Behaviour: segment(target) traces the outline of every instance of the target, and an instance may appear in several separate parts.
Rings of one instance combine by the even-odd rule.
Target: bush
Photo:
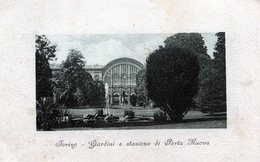
[[[42,103],[37,101],[36,108],[37,115],[36,117],[37,125],[37,129],[50,130],[53,128],[56,122],[56,117],[54,113],[53,112],[54,108],[52,103],[45,102],[47,103]]]
[[[183,49],[175,48],[165,48],[161,47],[149,55],[146,61],[146,76],[148,96],[161,109],[168,114],[171,120],[177,121],[181,120],[186,113],[191,107],[193,103],[193,97],[197,94],[198,90],[198,84],[199,64],[196,56],[188,51]]]
[[[139,100],[138,103],[139,106],[143,106],[144,105],[143,100]]]
[[[129,116],[130,119],[133,119],[135,114],[135,112],[131,110],[125,110],[123,114],[123,117]]]
[[[167,120],[167,117],[165,113],[161,111],[158,111],[153,114],[154,120],[155,123],[159,123],[164,122]]]
[[[136,106],[137,100],[137,96],[134,94],[130,96],[130,102],[132,106]]]

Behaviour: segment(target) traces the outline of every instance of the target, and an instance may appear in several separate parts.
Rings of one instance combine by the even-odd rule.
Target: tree
[[[52,80],[53,94],[55,98],[56,103],[61,103],[62,105],[62,102],[60,100],[61,93],[62,95],[66,90],[66,86],[64,80],[64,73],[63,73],[59,71],[60,72],[54,72],[52,75]]]
[[[86,70],[84,67],[85,67],[85,61],[83,60],[84,58],[80,51],[73,49],[72,48],[69,52],[69,53],[66,60],[62,64],[62,72],[64,72],[64,79],[67,85],[69,90],[73,92],[73,93],[76,92],[77,88],[83,86],[86,81],[92,81],[92,77],[91,76]]]
[[[168,114],[171,119],[176,121],[181,120],[193,104],[193,97],[197,94],[198,88],[198,84],[199,64],[195,55],[188,51],[178,48],[165,48],[161,47],[149,55],[146,61],[147,65],[146,70],[146,76],[148,96],[152,101],[164,111]]]
[[[98,80],[94,80],[94,81],[88,83],[87,86],[88,91],[87,93],[88,99],[87,104],[91,106],[105,106],[105,88],[103,82]]]
[[[207,67],[209,61],[211,60],[209,55],[207,53],[207,48],[205,45],[205,43],[201,34],[199,33],[177,33],[172,36],[167,38],[164,42],[165,44],[165,48],[170,48],[174,47],[175,48],[179,48],[187,50],[194,54],[198,57],[200,68],[202,70]]]
[[[53,59],[55,56],[56,49],[56,45],[52,44],[51,43],[47,38],[45,35],[36,35],[35,45],[36,51],[35,50],[36,60],[35,59],[36,67],[36,107],[37,117],[36,115],[37,121],[37,129],[50,129],[53,125],[54,116],[51,110],[53,106],[51,102],[43,102],[45,97],[52,97],[53,95],[52,79],[52,71],[50,67],[49,61]]]
[[[219,38],[218,39],[217,42],[215,46],[215,51],[217,51],[213,53],[214,55],[213,65],[217,72],[215,73],[217,74],[215,79],[216,83],[216,85],[215,86],[217,91],[215,100],[218,100],[217,105],[217,111],[225,111],[226,113],[226,64],[225,66],[226,62],[225,57],[226,56],[225,51],[225,34],[224,32],[220,32],[215,35]]]
[[[65,83],[66,91],[62,94],[63,102],[67,103],[65,104],[73,107],[78,105],[78,103],[86,103],[87,97],[88,97],[86,92],[88,91],[87,87],[86,86],[87,83],[92,81],[92,77],[91,76],[85,69],[85,63],[84,58],[80,51],[72,49],[71,49],[66,59],[62,64],[61,72],[63,73],[64,85]]]
[[[83,106],[85,101],[85,97],[83,91],[79,88],[76,89],[78,90],[74,93],[76,101],[77,101],[77,105],[82,106]]]
[[[147,91],[146,86],[146,72],[145,70],[141,70],[137,73],[136,78],[136,83],[135,92],[137,95],[137,101],[139,105],[146,105],[146,103],[148,99]]]
[[[215,52],[213,53],[214,57],[213,62],[215,68],[218,69],[219,72],[223,74],[222,77],[224,81],[225,79],[226,70],[225,65],[225,33],[223,32],[218,32],[220,33],[216,33],[216,35],[218,38],[217,42],[214,49],[215,49]]]
[[[36,35],[35,48],[36,46],[36,98],[39,102],[43,97],[50,97],[53,95],[53,91],[51,81],[52,75],[52,71],[50,68],[50,66],[49,61],[53,59],[55,56],[56,48],[57,46],[53,44],[49,41],[45,35]]]
[[[217,42],[215,46],[215,52],[213,53],[214,57],[209,68],[208,73],[203,72],[205,73],[202,75],[206,78],[203,81],[203,85],[204,85],[202,89],[203,93],[203,95],[200,101],[202,109],[202,111],[209,112],[215,112],[226,111],[226,78],[225,57],[225,33],[221,32],[216,34],[218,38]]]
[[[197,57],[199,64],[200,68],[199,77],[199,88],[198,93],[195,98],[195,101],[198,108],[200,108],[202,104],[202,100],[205,100],[204,96],[206,96],[205,92],[205,88],[208,80],[210,76],[208,75],[213,72],[211,68],[211,63],[212,61],[210,57],[207,53],[207,48],[203,39],[202,35],[199,33],[177,33],[172,36],[167,38],[164,43],[166,48],[170,48],[174,47],[184,49],[189,51]]]
[[[61,73],[55,75],[56,77],[55,79],[58,84],[57,83],[57,88],[59,88],[59,90],[64,89],[63,94],[62,92],[60,102],[62,103],[69,107],[82,106],[90,105],[91,106],[104,106],[105,104],[105,90],[103,82],[98,80],[93,80],[91,75],[86,71],[84,58],[81,53],[80,51],[72,49],[73,50],[70,50],[66,60],[62,63]],[[60,80],[63,83],[59,83]]]
[[[136,106],[137,101],[138,97],[134,94],[133,93],[130,97],[130,102],[132,106]]]

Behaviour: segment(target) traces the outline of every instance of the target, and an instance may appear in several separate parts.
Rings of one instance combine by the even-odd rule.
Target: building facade
[[[103,67],[102,76],[103,83],[108,87],[108,93],[107,98],[108,96],[108,100],[107,102],[112,105],[129,105],[130,103],[130,99],[131,95],[135,95],[135,91],[134,91],[136,84],[136,75],[139,71],[144,69],[144,65],[137,61],[133,59],[127,58],[120,58],[114,60],[110,62],[105,66]]]
[[[93,79],[98,80],[102,80],[106,88],[107,96],[106,94],[107,99],[107,103],[111,105],[129,105],[130,103],[130,99],[131,95],[135,95],[135,91],[134,90],[136,86],[136,75],[139,71],[144,69],[144,65],[136,60],[135,59],[127,58],[119,58],[114,60],[113,60],[106,65],[105,66],[97,65],[90,65],[86,66],[86,70],[90,73]]]

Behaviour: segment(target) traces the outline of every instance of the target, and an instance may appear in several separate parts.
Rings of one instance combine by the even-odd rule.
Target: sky
[[[144,64],[147,56],[149,55],[149,53],[156,49],[161,45],[164,46],[164,40],[168,37],[175,34],[99,34],[93,34],[89,35],[46,35],[50,42],[57,45],[56,60],[51,63],[59,64],[66,59],[69,49],[75,49],[80,50],[85,59],[87,65],[94,65],[98,64],[101,65],[105,65],[114,59],[123,57],[127,57],[135,59],[139,61]],[[202,33],[202,35],[208,50],[208,55],[213,56],[214,47],[217,40],[215,33]]]

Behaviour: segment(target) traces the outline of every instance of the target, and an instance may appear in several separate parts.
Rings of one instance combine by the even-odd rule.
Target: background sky
[[[66,59],[69,49],[76,49],[80,51],[84,55],[85,59],[87,65],[94,65],[98,64],[101,65],[105,65],[114,59],[122,57],[127,57],[135,59],[141,62],[141,63],[145,63],[146,58],[149,54],[151,52],[156,49],[161,45],[164,46],[164,40],[168,37],[174,34],[99,34],[93,34],[89,35],[46,35],[49,40],[53,43],[57,45],[56,60],[51,63],[59,64]],[[212,58],[215,44],[217,40],[215,33],[203,33],[202,35],[208,50],[208,53]]]

